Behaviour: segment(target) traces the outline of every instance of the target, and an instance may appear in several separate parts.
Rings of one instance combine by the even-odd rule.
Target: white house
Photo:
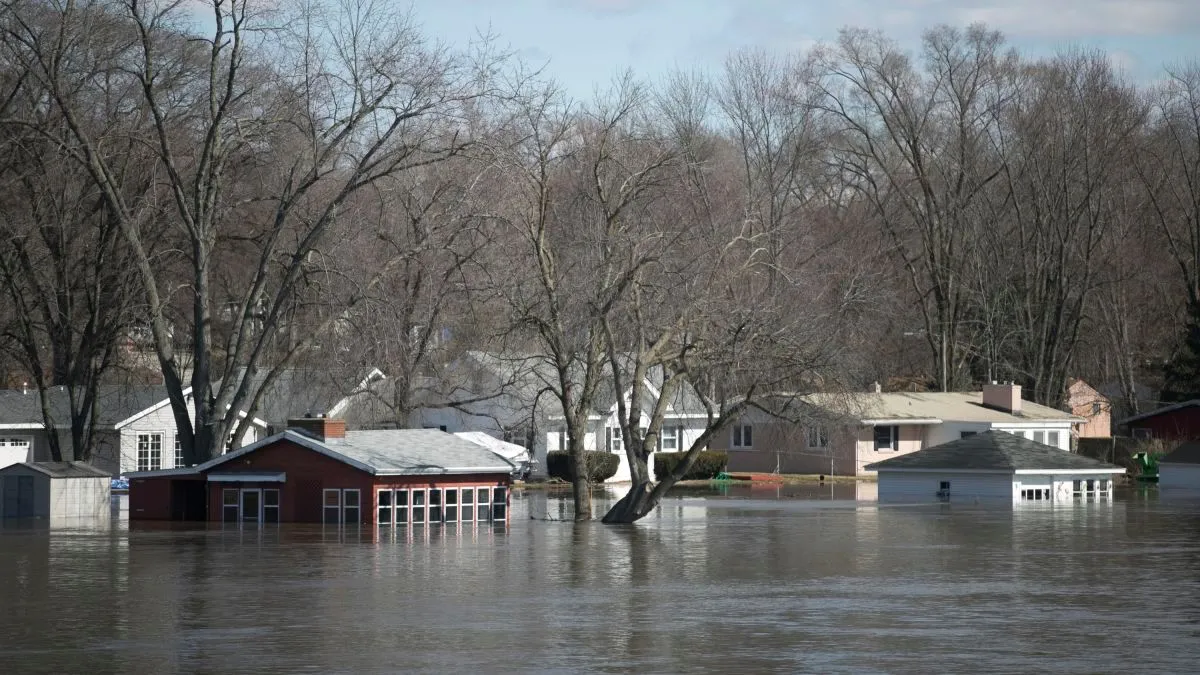
[[[716,437],[711,447],[729,451],[729,470],[834,475],[870,475],[869,464],[988,431],[1004,431],[1062,450],[1070,450],[1072,426],[1086,421],[1069,413],[1023,400],[1019,384],[991,384],[976,392],[881,392],[876,384],[874,391],[843,394],[821,393],[797,397],[812,421],[806,426],[769,417],[758,411],[749,414],[727,434]]]
[[[1160,489],[1165,490],[1182,489],[1200,491],[1200,441],[1190,441],[1182,444],[1175,449],[1158,460],[1158,484]]]
[[[132,387],[105,385],[100,388],[97,401],[98,417],[95,425],[93,450],[90,463],[101,470],[114,474],[138,471],[174,468],[182,464],[182,453],[169,401],[163,387]],[[44,462],[52,459],[39,397],[35,391],[0,390],[0,437],[4,438],[0,452],[0,467],[19,462]],[[70,420],[68,394],[61,386],[47,391],[59,438],[67,461],[76,459],[74,451],[70,446]],[[266,427],[265,422],[256,418],[241,439],[228,439],[226,450],[257,441]],[[190,402],[191,387],[183,391]]]
[[[880,501],[991,499],[1014,501],[1067,501],[1086,497],[1106,498],[1111,495],[1112,479],[1125,471],[1119,467],[1027,439],[1023,436],[1001,431],[987,431],[871,464],[865,468],[878,473],[878,493]]]

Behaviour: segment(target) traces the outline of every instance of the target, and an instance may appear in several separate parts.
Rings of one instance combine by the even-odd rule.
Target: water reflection
[[[5,672],[292,672],[500,671],[703,672],[1100,672],[1124,667],[1153,672],[1189,672],[1200,651],[1195,631],[1200,619],[1200,503],[1143,492],[1121,493],[1115,501],[1042,504],[1027,509],[955,504],[892,506],[861,498],[854,483],[677,490],[646,521],[625,528],[547,520],[570,517],[569,494],[546,490],[515,492],[511,527],[435,527],[396,531],[316,526],[191,526],[114,522],[100,529],[8,528],[0,530],[0,626]],[[597,512],[620,496],[617,490],[597,493]],[[1154,640],[1131,639],[1131,630]]]

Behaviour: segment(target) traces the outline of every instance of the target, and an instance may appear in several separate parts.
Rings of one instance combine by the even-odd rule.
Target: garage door
[[[28,518],[34,516],[34,480],[32,476],[4,476],[3,516],[7,518]]]
[[[0,468],[23,462],[29,461],[33,458],[29,454],[31,443],[30,438],[0,436]]]

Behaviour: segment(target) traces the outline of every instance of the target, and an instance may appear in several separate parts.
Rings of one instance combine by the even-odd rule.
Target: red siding
[[[129,516],[131,520],[169,520],[171,516],[171,479],[165,478],[145,478],[135,479],[130,482],[129,493]]]
[[[1142,429],[1150,430],[1154,438],[1175,441],[1200,440],[1200,407],[1190,406],[1148,417],[1128,424],[1130,434],[1135,436],[1135,430]]]
[[[226,483],[214,482],[209,484],[209,520],[221,521],[222,489],[227,488],[280,488],[280,522],[321,522],[323,489],[359,489],[364,501],[372,489],[372,475],[349,465],[286,440],[281,440],[216,467],[212,470],[217,473],[252,472],[259,473],[286,472],[286,483]]]

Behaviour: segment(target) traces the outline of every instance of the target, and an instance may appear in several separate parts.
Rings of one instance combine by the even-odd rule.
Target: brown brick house
[[[338,524],[377,524],[381,526],[507,521],[512,465],[486,448],[438,430],[404,430],[346,431],[344,420],[324,418],[292,420],[287,430],[193,468],[130,473],[129,511],[131,520],[199,520],[254,523],[295,522]]]

